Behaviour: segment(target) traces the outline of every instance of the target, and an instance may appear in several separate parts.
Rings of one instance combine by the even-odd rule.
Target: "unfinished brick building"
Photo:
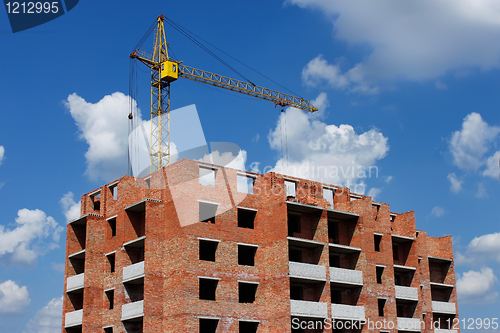
[[[372,201],[371,197],[351,194],[348,189],[302,179],[287,177],[272,172],[261,175],[188,160],[182,160],[143,178],[124,177],[82,196],[81,217],[69,223],[67,229],[66,259],[62,332],[149,332],[355,332],[438,331],[433,324],[440,322],[439,333],[458,333],[452,327],[458,318],[451,236],[436,238],[415,229],[414,212],[392,213],[387,204]]]

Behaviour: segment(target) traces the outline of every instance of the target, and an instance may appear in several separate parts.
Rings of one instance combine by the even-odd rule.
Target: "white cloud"
[[[472,270],[463,273],[461,277],[460,274],[457,281],[457,293],[459,302],[482,304],[495,302],[498,297],[498,293],[494,291],[494,286],[498,281],[491,268],[487,267],[483,267],[480,272]]]
[[[468,245],[465,253],[457,252],[456,257],[457,265],[462,264],[482,264],[489,260],[494,260],[500,263],[500,232],[496,233],[488,234],[474,238]]]
[[[483,175],[498,179],[499,179],[500,175],[500,170],[499,166],[500,158],[500,151],[497,151],[496,153],[487,159],[486,164],[487,169],[483,171]]]
[[[447,177],[451,184],[451,190],[455,193],[461,192],[462,188],[463,181],[458,179],[454,172],[452,173],[447,176]]]
[[[5,150],[4,146],[0,146],[0,165],[2,164],[4,157]]]
[[[120,92],[116,92],[106,96],[96,103],[89,103],[75,93],[68,96],[66,105],[77,125],[79,130],[80,137],[88,143],[89,147],[85,155],[87,162],[86,175],[92,180],[102,180],[106,181],[118,178],[126,174],[127,170],[128,129],[129,97]],[[134,121],[141,122],[139,114]]]
[[[315,58],[310,61],[302,71],[302,78],[304,83],[309,86],[314,86],[318,85],[321,81],[325,81],[331,86],[335,88],[345,88],[350,84],[349,80],[346,76],[341,74],[341,70],[339,65],[332,65],[327,62],[321,54]]]
[[[59,238],[60,234],[63,229],[52,217],[48,216],[42,211],[37,209],[36,210],[20,209],[16,221],[16,227],[13,229],[7,229],[2,225],[0,225],[0,261],[28,265],[32,265],[38,256],[46,253],[47,251],[58,247]]]
[[[285,150],[289,153],[286,159],[281,158],[276,164],[274,168],[276,172],[282,173],[293,176],[335,184],[347,183],[347,187],[364,178],[378,177],[378,170],[375,164],[378,160],[386,156],[389,149],[386,137],[375,128],[358,135],[350,125],[329,125],[298,109],[288,108],[285,113],[281,113],[275,129],[270,131],[268,138],[271,148],[278,151],[282,151],[282,138],[287,137]],[[364,190],[358,190],[355,192],[364,192]]]
[[[258,133],[252,138],[252,142],[256,143],[258,142],[260,138],[260,134]]]
[[[71,191],[63,195],[59,202],[61,205],[63,209],[63,213],[66,217],[66,221],[68,222],[77,218],[80,217],[81,207],[81,202],[80,200],[77,204],[74,200],[74,195]]]
[[[366,194],[372,198],[372,200],[376,200],[376,198],[382,191],[381,189],[377,188],[371,188],[368,192],[368,194]]]
[[[497,42],[500,37],[500,3],[496,0],[450,0],[446,1],[424,0],[409,0],[402,3],[389,0],[374,1],[368,0],[334,1],[328,0],[287,0],[286,3],[298,5],[303,8],[312,8],[321,10],[333,22],[334,38],[345,41],[349,46],[360,46],[364,49],[371,48],[371,53],[360,62],[345,70],[336,65],[321,62],[320,56],[306,66],[309,75],[306,82],[325,80],[335,87],[373,92],[376,87],[391,81],[402,79],[417,81],[435,79],[451,71],[461,72],[465,69],[478,69],[483,71],[500,67],[500,46]]]
[[[27,330],[23,331],[23,333],[58,333],[61,331],[62,313],[62,307],[63,303],[62,298],[54,298],[44,307],[38,311],[34,317],[28,322],[26,326]]]
[[[389,184],[390,184],[393,179],[393,176],[388,176],[386,177],[385,177],[384,181]]]
[[[497,260],[500,264],[500,231],[499,233],[487,234],[479,237],[475,237],[468,245],[467,252],[476,256],[486,258],[491,258]]]
[[[431,212],[431,215],[437,217],[442,217],[446,212],[446,210],[444,208],[439,206],[434,206]]]
[[[469,170],[476,171],[487,162],[483,158],[492,143],[500,133],[500,127],[494,126],[489,126],[482,118],[480,114],[476,113],[471,113],[465,117],[462,125],[462,129],[453,133],[450,143],[450,148],[454,158],[454,163],[460,168],[464,170]]]
[[[27,305],[29,305],[31,301],[29,297],[29,294],[26,286],[20,287],[14,282],[10,280],[0,283],[0,315],[21,313]]]

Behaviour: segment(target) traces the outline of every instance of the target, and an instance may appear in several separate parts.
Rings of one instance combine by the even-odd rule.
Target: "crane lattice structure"
[[[148,53],[139,48],[130,54],[130,58],[139,60],[151,69],[151,139],[150,144],[151,172],[158,170],[162,167],[170,164],[170,84],[180,77],[230,90],[274,102],[276,106],[290,106],[310,112],[318,111],[308,100],[262,87],[253,84],[184,65],[179,61],[169,57],[163,22],[165,18],[164,14],[157,17],[156,31],[153,54]]]

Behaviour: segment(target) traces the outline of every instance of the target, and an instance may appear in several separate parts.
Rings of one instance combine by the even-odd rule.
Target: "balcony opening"
[[[445,283],[451,264],[451,261],[435,259],[433,258],[429,258],[429,260],[430,282],[441,283]]]
[[[106,255],[108,262],[108,272],[113,273],[115,272],[115,253],[110,254]]]
[[[127,211],[128,216],[134,231],[135,231],[135,235],[137,238],[145,235],[145,212],[146,211],[142,212]]]
[[[202,333],[214,333],[216,332],[219,320],[217,319],[200,318],[199,321],[199,332]]]
[[[211,168],[212,167],[199,166],[199,181],[201,185],[207,186],[211,185],[214,186],[215,184],[216,175],[217,169]]]
[[[71,303],[72,307],[71,311],[75,311],[83,309],[83,304],[84,298],[83,289],[79,289],[79,290],[72,292],[68,292],[67,295]]]
[[[339,244],[339,226],[338,222],[329,221],[328,224],[328,231],[329,243],[338,244]]]
[[[333,267],[353,270],[356,268],[359,257],[359,251],[341,252],[337,249],[330,247],[329,251],[329,255],[330,267]]]
[[[376,252],[380,252],[381,250],[381,245],[382,235],[374,234],[374,248]]]
[[[111,310],[112,309],[114,308],[114,289],[106,291],[105,291],[107,306],[107,308]]]
[[[294,278],[290,278],[290,298],[293,300],[299,300],[315,302],[319,302],[324,290],[325,282],[319,282],[306,281],[302,279]]]
[[[289,261],[317,265],[319,263],[323,249],[323,246],[314,246],[314,247],[309,244],[303,246],[299,246],[303,244],[300,244],[295,243],[289,246]]]
[[[333,244],[337,244],[346,246],[350,246],[356,225],[356,223],[354,223],[350,220],[342,220],[329,218],[328,221],[328,231],[329,243]]]
[[[392,235],[392,240],[393,260],[395,265],[400,265],[405,266],[409,256],[413,243],[413,239],[402,239],[402,237]]]
[[[291,283],[290,290],[290,299],[295,300],[303,300],[304,298],[304,289],[302,285],[292,284]]]
[[[69,327],[65,328],[66,333],[82,333],[82,326],[79,326],[75,327]]]
[[[123,321],[123,323],[125,330],[126,333],[143,333],[143,320],[141,317],[140,320],[131,320]]]
[[[382,284],[382,278],[384,270],[384,267],[382,266],[376,266],[376,279],[378,284]]]
[[[113,327],[107,327],[105,328],[104,329],[104,333],[113,333]]]
[[[256,333],[259,325],[259,322],[247,321],[239,321],[239,333]]]
[[[255,178],[251,176],[238,174],[237,177],[237,191],[241,193],[252,194],[254,193],[254,186]]]
[[[136,280],[129,282],[123,283],[125,291],[125,297],[126,299],[130,299],[130,302],[135,302],[140,301],[144,299],[144,278]]]
[[[396,302],[397,317],[406,318],[413,318],[414,313],[416,308],[416,302],[406,302],[398,300]]]
[[[199,202],[199,221],[202,222],[215,224],[215,218],[218,206],[218,204],[207,203],[205,202]]]
[[[258,283],[239,282],[239,303],[254,303],[258,286]]]
[[[254,229],[254,223],[256,215],[256,211],[238,208],[237,212],[238,218],[238,227],[245,228]]]
[[[330,267],[333,267],[340,268],[340,256],[338,255],[330,255]]]
[[[137,239],[126,243],[124,245],[130,264],[135,264],[144,261],[145,252],[145,248],[144,247],[145,241],[144,237],[141,237]]]
[[[342,304],[342,294],[341,290],[337,289],[332,289],[331,292],[331,303],[338,304]]]
[[[219,280],[217,279],[203,278],[199,278],[199,299],[202,300],[211,300],[215,301],[216,299],[216,291]]]
[[[77,246],[77,251],[82,250],[86,248],[86,230],[87,230],[86,226],[86,222],[80,223],[75,222],[70,224],[71,226],[71,232],[78,243],[79,246]],[[70,239],[73,238],[70,234]]]
[[[118,184],[117,183],[110,186],[108,186],[109,189],[112,196],[113,200],[117,200],[118,196],[118,187],[117,189]]]
[[[298,262],[302,262],[302,251],[303,250],[290,247],[289,250],[289,261]]]
[[[298,214],[288,213],[288,236],[292,237],[296,234],[300,234],[301,232],[301,218],[300,214]]]
[[[384,316],[384,308],[386,303],[386,299],[380,299],[379,297],[378,302],[378,315],[382,317]]]
[[[333,189],[329,188],[323,188],[323,198],[330,204],[330,208],[334,209],[334,198],[335,192]]]
[[[199,259],[201,260],[215,262],[216,260],[216,253],[218,245],[218,241],[201,240],[200,238],[199,243]]]
[[[432,301],[449,302],[452,294],[453,287],[451,284],[450,287],[444,287],[439,286],[431,285],[431,295]]]
[[[392,245],[393,253],[393,260],[395,261],[399,261],[399,246],[398,244],[394,244]]]
[[[257,247],[255,246],[250,246],[246,245],[238,244],[238,264],[240,265],[253,266],[255,265],[255,258]]]
[[[108,237],[115,237],[116,235],[116,217],[115,217],[108,219],[108,235],[111,235]]]
[[[99,212],[101,208],[101,195],[100,191],[98,191],[93,194],[89,195],[90,197],[93,209],[95,212]]]
[[[357,305],[361,291],[361,287],[348,288],[336,286],[337,287],[332,287],[331,292],[331,303],[336,304],[341,304],[353,306]]]
[[[415,272],[414,270],[408,270],[397,268],[395,268],[394,277],[395,275],[395,285],[400,286],[405,286],[410,287],[414,276]]]
[[[83,255],[82,259],[81,257],[75,258],[77,257],[70,257],[69,260],[71,267],[73,270],[75,275],[77,275],[85,272],[85,256]]]
[[[297,183],[298,182],[285,180],[284,183],[286,190],[287,201],[289,199],[295,198],[296,196]]]

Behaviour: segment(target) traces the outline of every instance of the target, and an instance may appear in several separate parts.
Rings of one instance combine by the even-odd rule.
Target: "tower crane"
[[[283,93],[246,82],[187,66],[169,56],[163,22],[166,16],[160,14],[157,18],[153,55],[139,48],[130,54],[130,59],[136,59],[150,68],[151,72],[151,138],[150,142],[151,172],[158,170],[162,167],[170,164],[170,84],[180,78],[184,78],[222,88],[274,102],[275,106],[290,106],[310,112],[314,112],[318,110],[308,101],[302,98]]]

